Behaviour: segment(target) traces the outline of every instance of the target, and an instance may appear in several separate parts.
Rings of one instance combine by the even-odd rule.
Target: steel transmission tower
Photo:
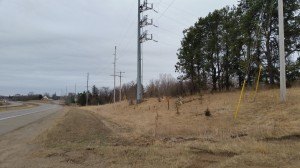
[[[285,67],[286,65],[285,60],[284,35],[284,23],[283,6],[283,0],[278,0],[278,6],[279,24],[279,43],[280,61],[280,98],[281,102],[285,102],[286,100],[286,71]]]
[[[137,43],[137,91],[136,100],[137,104],[142,102],[142,92],[143,94],[142,87],[142,67],[141,48],[141,43],[146,42],[144,41],[152,40],[156,42],[158,41],[153,40],[152,35],[153,34],[148,34],[148,31],[146,30],[142,32],[142,28],[149,25],[153,25],[153,21],[152,19],[148,19],[148,16],[146,15],[141,18],[141,14],[146,11],[148,10],[152,10],[156,12],[153,8],[153,4],[150,4],[146,1],[148,0],[144,0],[143,4],[140,3],[140,0],[138,0],[138,20]]]

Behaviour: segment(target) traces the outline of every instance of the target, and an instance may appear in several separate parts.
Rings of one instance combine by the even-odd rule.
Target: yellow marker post
[[[236,119],[239,111],[241,102],[243,98],[245,86],[246,84],[246,80],[244,80],[242,88],[240,95],[239,101],[237,107],[237,108],[234,115],[234,119]]]

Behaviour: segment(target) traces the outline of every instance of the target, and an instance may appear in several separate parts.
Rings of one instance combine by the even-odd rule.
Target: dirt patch
[[[229,136],[234,139],[237,138],[248,136],[248,134],[246,133],[240,133],[236,134]]]
[[[228,159],[237,155],[238,154],[230,151],[226,151],[218,152],[200,148],[192,147],[189,148],[189,149],[192,154],[195,155],[195,159],[193,159],[191,163],[188,167],[189,168],[199,168],[209,167],[214,167],[220,163]]]
[[[163,138],[160,140],[166,143],[180,143],[190,141],[194,141],[199,140],[199,138],[193,137],[167,137]]]
[[[100,116],[92,112],[79,109],[73,108],[65,114],[65,115],[54,127],[40,135],[37,141],[38,141],[48,148],[61,148],[67,150],[74,147],[81,150],[85,150],[92,151],[96,148],[100,146],[128,146],[145,147],[151,145],[153,145],[155,141],[152,137],[144,135],[127,137],[123,136],[120,132],[128,132],[128,128],[121,127],[121,126],[115,123],[105,120]]]
[[[73,108],[68,111],[62,119],[52,128],[44,133],[39,137],[40,141],[47,147],[57,147],[69,145],[80,145],[99,144],[103,144],[108,143],[110,136],[111,130],[105,126],[101,120],[94,114],[88,111],[84,111],[77,109]]]
[[[263,139],[265,141],[296,141],[300,142],[300,135],[298,134],[291,134],[293,135],[289,135],[278,137],[271,137]]]
[[[63,162],[75,164],[81,164],[85,162],[89,156],[90,152],[86,151],[87,152],[69,151],[65,151],[61,152],[57,152],[49,153],[45,156],[48,158],[53,159],[57,159],[61,161],[59,162]]]
[[[230,151],[215,152],[210,150],[193,147],[190,147],[191,152],[198,154],[206,154],[218,156],[227,157],[232,157],[236,155],[238,154]]]

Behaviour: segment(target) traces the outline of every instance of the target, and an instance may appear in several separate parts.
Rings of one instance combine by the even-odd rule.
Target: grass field
[[[120,103],[101,106],[71,108],[61,120],[51,129],[40,136],[38,140],[46,148],[35,155],[73,164],[79,167],[296,167],[300,167],[300,88],[293,88],[288,90],[287,103],[279,103],[278,90],[272,90],[260,91],[257,95],[256,101],[252,100],[251,92],[246,93],[236,121],[233,117],[239,96],[239,92],[208,94],[183,98],[184,104],[179,107],[179,114],[176,113],[175,98],[170,99],[170,110],[165,99],[160,102],[154,98],[149,99],[139,105],[129,106],[126,101]],[[207,109],[211,112],[210,118],[204,115]]]
[[[12,110],[16,110],[27,109],[32,108],[38,106],[37,104],[29,102],[30,103],[25,103],[19,106],[8,107],[4,106],[0,106],[0,112],[3,112]]]

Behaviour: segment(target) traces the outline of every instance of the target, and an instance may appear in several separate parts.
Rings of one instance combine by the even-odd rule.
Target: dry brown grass
[[[19,106],[9,107],[1,106],[0,108],[0,112],[3,112],[12,110],[16,110],[27,109],[32,108],[38,106],[38,105],[32,102],[28,103],[24,103],[24,104]]]
[[[72,151],[72,147],[81,150],[81,156],[89,155],[78,164],[84,166],[91,165],[107,167],[300,167],[300,88],[293,88],[288,90],[288,102],[279,104],[278,90],[268,90],[259,92],[255,103],[251,99],[250,92],[246,93],[237,120],[233,120],[233,114],[236,108],[239,92],[235,92],[211,94],[205,94],[200,101],[198,96],[186,97],[180,108],[180,115],[176,114],[175,98],[170,100],[170,107],[169,111],[166,99],[160,102],[156,99],[150,99],[139,105],[130,106],[125,101],[120,103],[101,106],[85,107],[70,111],[60,123],[47,134],[45,142],[59,148],[59,144],[69,144],[68,152]],[[205,112],[208,108],[211,113],[210,117],[205,116]],[[58,140],[53,141],[54,137],[58,137]],[[101,138],[107,143],[101,143]],[[101,155],[101,159],[96,158]]]
[[[91,143],[105,143],[107,136],[110,132],[110,131],[101,121],[98,117],[93,114],[89,112],[72,108],[67,110],[66,114],[57,123],[54,128],[41,135],[39,138],[44,145],[48,147],[70,147],[67,145],[72,145],[78,143],[85,145]]]

